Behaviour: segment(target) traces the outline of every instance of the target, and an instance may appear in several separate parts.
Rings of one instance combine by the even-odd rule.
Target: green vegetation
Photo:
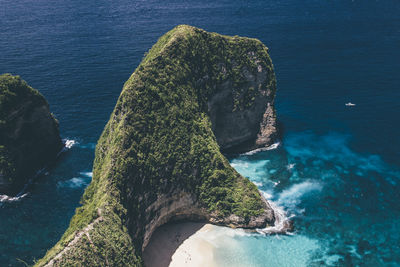
[[[25,101],[31,101],[38,105],[47,103],[43,96],[36,90],[31,87],[24,81],[18,76],[13,76],[10,74],[2,74],[0,77],[0,127],[5,127],[7,123],[7,119],[10,112],[12,110],[21,103]]]
[[[0,77],[0,193],[6,185],[10,188],[13,183],[19,183],[20,176],[28,176],[33,174],[34,169],[38,167],[35,161],[26,161],[21,168],[20,161],[21,156],[17,153],[23,154],[28,152],[26,151],[16,151],[16,146],[18,146],[25,140],[15,137],[14,133],[19,125],[16,125],[17,115],[21,114],[20,110],[24,110],[27,113],[31,112],[33,107],[42,106],[44,105],[48,107],[47,101],[45,99],[39,92],[31,87],[18,76],[13,76],[9,74],[2,74]],[[24,137],[24,139],[29,139],[29,137]],[[8,189],[5,192],[12,191]]]
[[[224,36],[181,24],[160,38],[125,84],[114,110],[97,144],[93,173],[93,179],[82,199],[82,207],[78,208],[67,230],[59,242],[37,264],[44,265],[61,252],[62,256],[54,263],[69,266],[141,266],[141,250],[143,242],[144,226],[148,221],[147,207],[156,200],[159,195],[168,195],[178,190],[190,193],[196,198],[199,204],[217,217],[222,217],[235,214],[247,220],[263,213],[263,204],[257,187],[237,173],[222,154],[211,128],[211,123],[208,113],[207,101],[218,92],[221,84],[228,80],[232,81],[232,89],[234,97],[234,109],[243,109],[251,107],[258,90],[246,87],[246,82],[242,71],[244,67],[251,72],[257,73],[257,66],[252,58],[256,57],[262,59],[258,64],[272,73],[264,86],[268,88],[275,85],[271,62],[265,46],[257,39]],[[71,250],[60,252],[75,238],[77,233],[88,227],[91,223],[94,228],[76,242]]]

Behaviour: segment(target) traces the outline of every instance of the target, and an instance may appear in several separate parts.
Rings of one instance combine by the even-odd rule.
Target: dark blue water
[[[18,202],[4,203],[0,208],[0,266],[22,266],[21,260],[31,263],[55,244],[67,227],[85,187],[89,182],[95,144],[114,106],[123,84],[140,62],[144,54],[161,35],[176,25],[184,23],[225,34],[257,37],[270,48],[278,81],[277,110],[285,131],[284,144],[281,150],[237,158],[249,165],[249,169],[237,168],[255,182],[259,180],[261,189],[267,192],[290,214],[295,214],[296,235],[282,245],[289,246],[295,238],[307,238],[313,245],[304,264],[324,265],[399,266],[399,215],[400,117],[400,2],[396,0],[380,1],[294,1],[120,1],[0,0],[0,73],[8,72],[19,75],[45,95],[60,122],[62,137],[80,142],[59,160],[58,165],[47,175],[38,180],[27,197]],[[251,175],[254,164],[263,170],[256,175]],[[293,163],[289,173],[279,168]],[[274,175],[264,168],[275,168],[278,172]],[[346,102],[354,102],[356,107],[345,107]],[[278,265],[274,260],[268,266]],[[263,256],[254,252],[255,258]]]

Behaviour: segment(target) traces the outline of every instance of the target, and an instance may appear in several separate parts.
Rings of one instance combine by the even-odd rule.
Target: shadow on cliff
[[[177,222],[175,223],[168,223],[159,227],[153,234],[151,238],[149,243],[144,250],[142,258],[146,267],[165,267],[169,266],[173,255],[180,245],[191,236],[201,229],[206,223],[190,222]]]

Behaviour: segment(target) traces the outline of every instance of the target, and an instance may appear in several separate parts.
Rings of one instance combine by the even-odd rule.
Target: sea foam
[[[290,218],[289,216],[288,218],[286,211],[280,206],[270,199],[271,195],[265,192],[261,191],[260,191],[262,194],[268,201],[270,205],[274,212],[275,220],[274,224],[273,226],[269,226],[261,229],[257,229],[257,233],[267,234],[282,233],[286,233]]]
[[[89,184],[93,174],[91,173],[93,172],[80,172],[80,177],[74,177],[70,179],[58,182],[57,185],[58,188],[72,188],[70,189],[86,187]]]
[[[79,188],[84,186],[88,184],[88,182],[83,178],[79,177],[75,177],[70,179],[69,180],[63,181],[58,182],[57,185],[59,188]]]
[[[294,209],[296,205],[300,202],[302,197],[308,193],[312,192],[313,191],[321,191],[323,186],[319,183],[315,181],[308,180],[301,183],[295,184],[284,190],[279,194],[278,201],[277,201],[279,204],[284,206],[290,208]]]
[[[264,147],[252,150],[248,152],[243,153],[240,155],[253,155],[260,152],[265,151],[273,150],[278,148],[281,144],[280,142],[277,142],[267,147]]]
[[[63,149],[59,152],[57,156],[59,156],[63,153],[69,150],[78,143],[76,140],[70,139],[64,139],[62,140],[64,145]]]
[[[12,197],[4,194],[0,195],[0,203],[14,202],[19,201],[23,198],[27,196],[29,194],[27,193],[23,193],[25,194],[14,196],[16,197]]]

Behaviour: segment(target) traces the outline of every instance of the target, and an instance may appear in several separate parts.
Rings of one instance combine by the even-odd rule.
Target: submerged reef
[[[36,90],[31,87],[18,76],[13,76],[9,74],[4,74],[0,76],[0,194],[16,195],[35,174],[35,173],[56,158],[63,146],[59,133],[58,123],[49,110],[49,105],[43,96]]]
[[[92,181],[86,190],[82,199],[82,206],[78,208],[61,240],[38,262],[35,266],[143,266],[141,255],[152,234],[157,227],[170,221],[188,219],[233,227],[260,228],[275,224],[274,210],[260,194],[256,186],[233,169],[221,151],[241,151],[269,146],[276,137],[276,120],[274,106],[276,83],[273,66],[266,47],[257,39],[225,36],[182,24],[163,35],[148,53],[124,86],[122,92],[96,147]]]

